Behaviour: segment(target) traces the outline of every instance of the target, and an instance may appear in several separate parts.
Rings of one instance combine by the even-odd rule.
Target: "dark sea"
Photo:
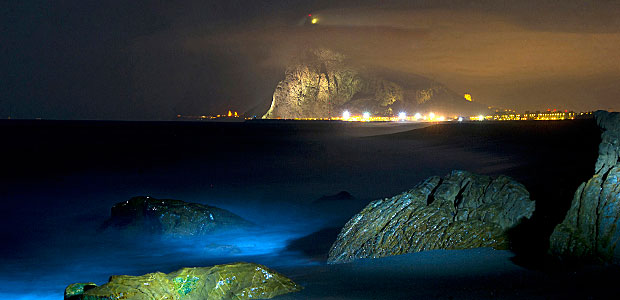
[[[413,278],[443,278],[446,284],[480,282],[480,278],[494,277],[492,281],[517,280],[522,283],[489,291],[481,286],[447,295],[441,281],[433,281],[438,292],[417,290],[420,297],[493,298],[503,291],[555,297],[574,291],[555,292],[561,284],[539,270],[551,231],[564,217],[576,188],[592,174],[600,140],[600,131],[593,120],[447,123],[438,124],[257,121],[224,123],[208,122],[150,122],[2,120],[0,126],[2,169],[0,176],[0,241],[0,299],[62,299],[65,286],[77,282],[105,283],[111,274],[138,275],[154,271],[170,272],[183,267],[245,261],[261,263],[280,271],[307,288],[303,292],[282,297],[288,299],[381,299],[388,296],[382,287],[371,283],[379,277],[390,287],[392,300],[413,295],[410,288],[397,288]],[[513,251],[476,250],[431,252],[398,258],[334,266],[325,265],[327,251],[346,221],[372,200],[395,195],[411,188],[429,176],[444,176],[455,169],[490,175],[508,175],[525,185],[537,203],[535,217],[522,225],[514,236]],[[100,230],[114,204],[139,195],[207,204],[227,209],[259,225],[261,230],[235,232],[188,240],[135,239]],[[354,199],[322,198],[342,191],[350,193]],[[221,252],[206,245],[234,246],[236,253]],[[359,271],[367,275],[352,281],[343,278]],[[405,273],[402,266],[412,266]],[[410,273],[415,268],[423,273]],[[530,281],[535,288],[525,287]]]

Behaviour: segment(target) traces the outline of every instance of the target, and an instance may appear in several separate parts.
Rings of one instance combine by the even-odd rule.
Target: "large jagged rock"
[[[277,85],[270,108],[263,118],[324,118],[342,115],[343,110],[347,110],[358,116],[367,111],[376,116],[390,116],[401,111],[417,112],[436,111],[450,115],[469,112],[475,107],[476,112],[482,113],[486,106],[478,107],[440,84],[424,77],[414,75],[400,76],[403,74],[372,72],[353,66],[344,55],[325,49],[314,49],[308,51],[287,69],[284,79]]]
[[[374,258],[437,249],[460,249],[484,247],[503,249],[509,247],[506,235],[507,230],[517,225],[522,219],[531,217],[535,206],[524,186],[508,177],[500,176],[494,179],[488,176],[477,175],[463,171],[455,171],[443,178],[435,176],[428,178],[413,189],[390,198],[373,201],[345,225],[331,249],[329,255],[328,263],[342,263],[361,258]]]
[[[575,194],[570,208],[563,222],[556,227],[550,238],[550,253],[560,259],[596,261],[603,262],[620,263],[620,247],[616,247],[620,237],[620,113],[611,113],[604,111],[596,111],[595,116],[598,125],[603,131],[599,148],[599,154],[595,167],[595,174],[591,179],[580,185]]]
[[[284,294],[299,291],[303,288],[288,278],[264,266],[252,263],[234,263],[200,268],[184,268],[168,274],[159,272],[136,276],[119,275],[111,276],[108,283],[86,290],[81,293],[72,295],[74,300],[98,300],[121,299],[144,300],[159,300],[163,299],[176,300],[217,300],[232,299],[236,300],[247,299],[267,299]]]
[[[160,234],[180,237],[197,236],[211,233],[216,230],[240,228],[251,226],[250,222],[226,210],[206,205],[169,199],[158,199],[146,196],[138,196],[126,201],[115,204],[111,210],[111,217],[103,227],[113,226],[142,233]]]
[[[397,84],[377,78],[365,78],[355,69],[345,63],[345,57],[338,53],[324,49],[308,51],[301,61],[289,68],[286,72],[285,79],[278,84],[274,93],[272,105],[263,118],[294,118],[325,117],[341,114],[343,105],[349,104],[351,111],[358,107],[363,110],[367,110],[375,114],[382,114],[389,109],[389,105],[402,98],[403,91]]]

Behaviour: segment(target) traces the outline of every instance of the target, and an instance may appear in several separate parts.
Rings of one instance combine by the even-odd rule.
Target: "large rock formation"
[[[303,288],[286,277],[264,266],[251,263],[235,263],[201,268],[184,268],[168,274],[159,272],[136,276],[119,275],[111,276],[108,283],[100,286],[82,290],[76,293],[74,289],[68,288],[83,285],[77,284],[70,285],[67,289],[73,292],[69,295],[65,291],[65,299],[78,300],[104,300],[113,299],[156,300],[165,299],[174,300],[181,299],[185,300],[256,299],[267,299],[287,293],[299,291]]]
[[[210,233],[216,230],[244,227],[251,225],[248,221],[226,210],[206,205],[169,199],[158,199],[146,196],[138,196],[126,201],[115,204],[111,210],[111,217],[103,227],[112,226],[123,229],[136,231],[142,233],[161,234],[171,236],[196,236]]]
[[[611,113],[604,111],[596,111],[595,117],[599,127],[603,130],[601,142],[599,146],[599,156],[596,163],[594,176],[585,183],[581,184],[575,194],[570,208],[563,222],[556,227],[550,238],[550,253],[561,259],[571,259],[620,263],[620,248],[615,247],[620,238],[620,113]]]
[[[462,171],[454,171],[446,177],[430,177],[413,189],[390,198],[373,201],[347,223],[330,250],[328,263],[338,263],[347,262],[360,258],[374,258],[437,249],[461,249],[482,247],[507,248],[509,244],[505,232],[519,223],[521,219],[531,217],[535,206],[524,186],[508,177],[504,176],[493,178]]]
[[[386,72],[372,72],[352,66],[344,55],[325,49],[310,50],[286,71],[285,78],[277,85],[270,108],[263,118],[323,118],[342,115],[343,110],[347,110],[358,116],[367,111],[376,116],[390,116],[404,110],[410,113],[434,111],[448,115],[483,113],[487,107],[466,101],[463,97],[451,91],[442,85],[427,78],[410,74],[406,75]]]

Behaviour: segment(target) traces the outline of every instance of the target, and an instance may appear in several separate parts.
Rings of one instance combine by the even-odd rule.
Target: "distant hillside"
[[[287,69],[284,79],[277,85],[270,108],[263,118],[303,118],[340,116],[345,109],[353,115],[361,115],[364,111],[376,116],[391,116],[403,111],[409,114],[433,112],[448,115],[475,115],[488,112],[485,105],[467,101],[462,96],[450,90],[441,84],[425,77],[416,75],[377,71],[370,71],[355,67],[348,63],[344,55],[325,49],[316,49],[308,51]]]

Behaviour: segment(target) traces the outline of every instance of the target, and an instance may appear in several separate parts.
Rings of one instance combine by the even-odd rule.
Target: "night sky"
[[[167,120],[178,114],[218,114],[230,109],[243,112],[257,108],[267,109],[274,89],[292,57],[309,47],[328,47],[344,53],[355,62],[365,66],[421,75],[437,80],[458,93],[471,92],[475,101],[519,110],[570,109],[578,111],[599,109],[620,110],[620,1],[607,0],[447,1],[379,1],[276,0],[100,1],[39,1],[3,1],[0,10],[0,118],[96,119]],[[320,20],[316,26],[300,26],[309,12]]]

